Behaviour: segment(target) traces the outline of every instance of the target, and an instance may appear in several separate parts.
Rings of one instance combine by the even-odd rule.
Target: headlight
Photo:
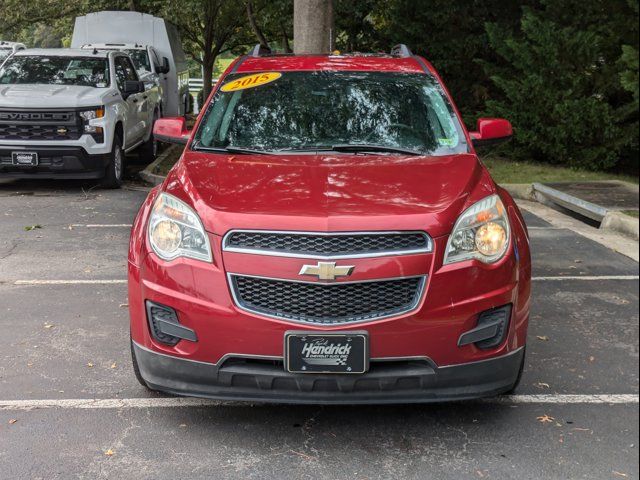
[[[208,238],[201,221],[197,214],[183,202],[172,196],[162,192],[155,202],[150,216],[148,229],[150,243],[155,253],[164,260],[169,261],[181,257],[186,257],[211,262],[212,258],[211,250]]]
[[[90,122],[92,120],[103,118],[105,112],[103,108],[95,108],[93,109],[80,111],[79,114],[83,122],[83,128],[85,133],[96,134],[102,134],[103,130],[102,127],[91,125]]]
[[[444,265],[472,259],[476,259],[484,263],[495,263],[503,257],[508,249],[510,238],[510,227],[507,212],[498,195],[493,195],[482,200],[472,206],[463,213],[458,220],[449,239],[444,261]]]

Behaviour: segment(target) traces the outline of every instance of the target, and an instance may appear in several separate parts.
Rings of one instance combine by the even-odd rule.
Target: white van
[[[175,26],[161,18],[136,12],[118,11],[103,11],[76,17],[71,47],[101,50],[118,50],[126,52],[132,58],[141,80],[149,87],[157,83],[162,93],[162,116],[181,116],[188,113],[190,102],[188,88],[188,67],[178,32]]]

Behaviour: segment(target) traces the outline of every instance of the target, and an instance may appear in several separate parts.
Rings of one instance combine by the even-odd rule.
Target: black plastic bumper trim
[[[18,146],[11,146],[1,145],[0,150],[0,178],[33,179],[98,179],[104,177],[106,168],[111,160],[111,153],[90,155],[81,147],[74,147],[64,146],[56,147],[48,146],[44,147]],[[41,163],[37,166],[16,166],[4,163],[2,158],[10,158],[12,153],[18,151],[37,152]],[[47,158],[46,164],[42,161]]]
[[[354,376],[342,375],[299,375],[286,372],[277,360],[272,360],[272,364],[249,361],[243,362],[243,356],[229,357],[220,364],[193,361],[153,352],[133,342],[134,351],[142,377],[150,388],[172,394],[226,400],[234,400],[277,403],[312,404],[358,404],[429,403],[472,399],[501,394],[511,390],[516,382],[524,354],[524,348],[520,348],[504,356],[467,364],[438,367],[427,359],[409,359],[405,361],[372,361],[371,368],[366,374]],[[229,359],[240,359],[236,363]]]

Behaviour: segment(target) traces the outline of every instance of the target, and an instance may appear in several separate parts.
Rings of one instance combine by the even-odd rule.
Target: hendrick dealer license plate
[[[12,161],[13,165],[18,166],[38,166],[38,153],[34,152],[12,152]]]
[[[325,373],[362,374],[368,370],[369,362],[368,336],[366,332],[354,332],[326,333],[320,334],[309,332],[286,332],[284,353],[286,370],[292,373]]]

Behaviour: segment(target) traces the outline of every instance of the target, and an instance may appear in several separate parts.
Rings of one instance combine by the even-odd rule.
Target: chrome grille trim
[[[434,244],[432,239],[425,231],[372,231],[326,232],[304,231],[287,231],[240,229],[234,229],[226,233],[223,238],[222,245],[223,251],[238,253],[295,258],[306,258],[322,260],[334,260],[360,258],[369,258],[417,254],[432,253]],[[326,255],[312,252],[303,252],[237,247],[230,245],[230,241],[233,235],[239,233],[260,234],[278,236],[295,236],[295,235],[312,237],[349,236],[366,236],[409,235],[419,235],[423,237],[425,242],[425,247],[421,248],[403,249],[383,251],[375,251]]]
[[[242,274],[231,273],[227,273],[229,287],[235,306],[239,309],[243,311],[264,317],[287,321],[298,324],[320,326],[327,326],[331,327],[364,323],[402,316],[415,311],[419,306],[423,299],[427,283],[428,275],[422,275],[402,277],[384,278],[359,281],[325,282],[319,282],[299,280],[294,280]],[[244,304],[238,295],[235,277],[244,277],[284,283],[315,285],[321,287],[334,287],[342,285],[352,285],[372,283],[392,282],[401,280],[416,279],[420,280],[418,284],[413,302],[401,310],[395,311],[388,314],[372,316],[362,319],[330,322],[308,321],[292,316],[270,314],[270,313],[252,308]]]

